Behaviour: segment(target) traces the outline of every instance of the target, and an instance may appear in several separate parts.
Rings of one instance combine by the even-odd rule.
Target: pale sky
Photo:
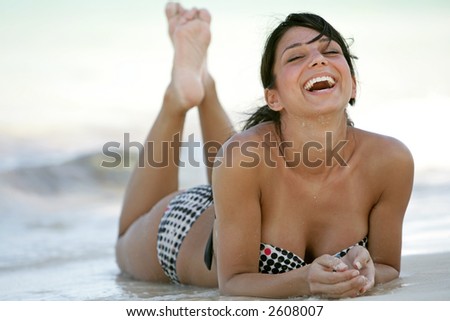
[[[17,149],[15,141],[35,146],[45,146],[50,150],[96,149],[101,143],[130,132],[138,141],[149,128],[161,103],[162,95],[169,80],[172,53],[164,13],[164,0],[84,0],[80,1],[58,0],[0,0],[0,133],[3,137],[0,141],[9,153]],[[207,7],[213,15],[212,27],[213,37],[209,53],[209,66],[217,81],[220,98],[233,119],[242,119],[242,113],[255,106],[263,94],[258,75],[259,62],[264,39],[276,22],[290,12],[309,11],[323,16],[346,37],[355,39],[352,49],[359,58],[357,65],[360,85],[357,105],[349,109],[357,127],[397,137],[410,147],[420,168],[449,167],[450,157],[447,141],[449,135],[446,131],[450,106],[450,63],[448,57],[450,50],[450,5],[448,1],[335,1],[250,0],[226,1],[182,1],[185,6]],[[196,131],[196,122],[192,120],[187,130]]]

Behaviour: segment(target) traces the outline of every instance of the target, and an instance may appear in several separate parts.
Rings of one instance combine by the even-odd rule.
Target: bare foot
[[[206,54],[211,39],[210,26],[211,17],[208,11],[195,9],[187,10],[177,3],[168,3],[166,7],[166,14],[169,26],[169,34],[174,47],[174,55],[171,84],[169,86],[173,91],[179,103],[179,107],[185,111],[192,107],[197,106],[201,103],[205,94],[203,79],[206,72]]]

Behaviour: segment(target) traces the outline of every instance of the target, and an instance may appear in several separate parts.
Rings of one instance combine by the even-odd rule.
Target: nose
[[[311,68],[319,66],[327,66],[328,64],[328,62],[326,58],[320,53],[316,53],[313,57],[309,65],[310,69]]]

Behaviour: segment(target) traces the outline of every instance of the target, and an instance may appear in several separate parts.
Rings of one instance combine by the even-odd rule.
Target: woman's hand
[[[307,279],[311,294],[331,298],[355,297],[363,293],[373,286],[374,273],[374,269],[372,261],[368,262],[367,255],[362,253],[362,251],[352,249],[345,258],[354,260],[351,262],[356,264],[355,268],[345,260],[329,255],[323,255],[317,258],[313,263],[308,266],[308,272]],[[361,269],[358,269],[359,265],[355,263],[360,261]],[[369,281],[371,278],[372,282]]]
[[[364,246],[354,246],[341,260],[349,269],[353,268],[359,271],[361,276],[366,277],[366,283],[361,290],[359,294],[363,294],[369,290],[374,287],[375,281],[375,268],[374,263],[372,259],[368,250]]]

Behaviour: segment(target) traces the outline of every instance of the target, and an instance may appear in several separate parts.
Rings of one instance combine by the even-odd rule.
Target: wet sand
[[[186,286],[154,284],[135,280],[120,274],[118,269],[115,265],[112,250],[95,258],[80,258],[76,260],[58,260],[10,271],[0,271],[0,300],[24,300],[63,301],[70,300],[82,301],[86,300],[103,301],[134,301],[147,300],[151,301],[194,300],[259,300],[259,298],[227,297],[220,295],[217,289],[208,289]],[[379,285],[366,295],[351,300],[396,301],[431,301],[450,300],[450,275],[448,267],[450,263],[450,253],[407,256],[403,258],[403,266],[400,278],[384,285]],[[296,300],[319,300],[314,298],[292,298]]]
[[[105,169],[97,169],[98,157],[94,155],[60,165],[5,173],[0,176],[3,181],[12,184],[0,187],[0,300],[8,301],[99,301],[136,301],[143,300],[160,301],[183,300],[259,300],[259,298],[222,297],[217,290],[184,286],[153,284],[137,281],[121,274],[115,263],[114,247],[117,235],[118,215],[128,170],[105,174]],[[352,300],[396,301],[439,300],[450,300],[450,250],[448,238],[448,196],[449,184],[439,185],[416,184],[405,227],[404,256],[402,260],[402,270],[400,278],[389,283],[378,286],[366,295]],[[195,182],[194,172],[189,172],[182,185],[190,186]],[[433,254],[410,254],[412,249],[417,253],[438,252]],[[319,298],[294,298],[299,300]]]

